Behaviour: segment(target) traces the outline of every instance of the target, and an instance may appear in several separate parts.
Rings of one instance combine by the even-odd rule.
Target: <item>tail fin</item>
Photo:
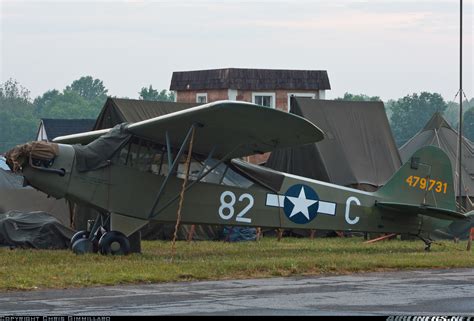
[[[403,165],[376,194],[380,195],[391,202],[398,202],[418,206],[423,205],[452,211],[456,211],[456,206],[454,190],[454,184],[451,163],[447,155],[439,148],[432,146],[426,146],[415,152],[408,162]]]

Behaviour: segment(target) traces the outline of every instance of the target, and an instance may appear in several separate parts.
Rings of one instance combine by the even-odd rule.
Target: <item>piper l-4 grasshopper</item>
[[[429,249],[431,242],[429,235],[432,231],[446,226],[456,220],[464,220],[469,217],[456,211],[451,164],[444,152],[435,147],[426,147],[419,150],[376,192],[366,192],[268,169],[242,161],[237,158],[292,146],[306,144],[322,140],[324,135],[320,129],[304,118],[277,110],[242,102],[220,101],[131,124],[122,124],[110,129],[72,135],[56,138],[53,146],[56,151],[53,157],[41,157],[31,149],[23,158],[9,159],[10,163],[18,162],[25,178],[30,185],[56,198],[64,198],[94,207],[103,213],[90,232],[80,231],[71,241],[73,250],[78,253],[97,250],[102,253],[125,254],[130,250],[128,237],[150,221],[175,222],[179,211],[182,223],[191,224],[233,225],[290,229],[316,229],[410,234],[420,237]]]

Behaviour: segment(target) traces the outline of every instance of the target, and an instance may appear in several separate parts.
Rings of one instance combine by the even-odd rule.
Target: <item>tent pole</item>
[[[459,103],[460,107],[459,114],[459,139],[458,146],[459,150],[458,157],[459,155],[458,164],[458,195],[459,199],[458,206],[458,211],[461,212],[463,207],[462,190],[462,128],[463,124],[462,119],[463,113],[462,98],[463,100],[462,77],[462,37],[463,31],[462,33],[463,15],[463,5],[462,0],[460,0],[460,32],[459,55],[459,81],[460,85],[459,96]]]

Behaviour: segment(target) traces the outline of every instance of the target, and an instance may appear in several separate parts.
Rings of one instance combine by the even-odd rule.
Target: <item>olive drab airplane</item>
[[[152,220],[176,223],[178,210],[183,224],[233,225],[290,229],[316,229],[411,234],[423,240],[428,250],[431,243],[430,232],[448,225],[457,220],[466,220],[469,216],[456,212],[451,165],[446,153],[435,147],[426,147],[419,150],[391,178],[384,186],[375,192],[362,191],[272,170],[245,162],[238,158],[292,146],[306,144],[322,140],[324,133],[308,120],[292,114],[244,102],[219,101],[135,123],[118,125],[114,128],[60,137],[47,145],[52,148],[49,156],[31,144],[18,147],[7,154],[10,164],[20,170],[30,185],[56,198],[63,198],[98,209],[102,213],[90,231],[80,231],[71,239],[72,249],[77,253],[99,251],[104,254],[127,254],[130,250],[129,236]]]

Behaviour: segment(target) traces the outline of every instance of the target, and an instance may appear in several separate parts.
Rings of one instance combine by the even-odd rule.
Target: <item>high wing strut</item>
[[[168,174],[167,175],[161,186],[154,203],[152,207],[148,216],[148,219],[151,219],[165,188],[171,176],[174,172],[179,160],[183,153],[186,145],[191,137],[194,130],[198,125],[197,123],[193,123],[189,129],[187,134],[172,164],[169,168]],[[168,162],[171,163],[170,158],[171,154],[170,151],[169,136],[167,131],[166,133],[166,137],[168,153]]]
[[[197,179],[185,187],[184,192],[188,191],[192,187],[199,182],[209,174],[216,168],[227,160],[231,159],[231,155],[239,148],[241,147],[241,145],[237,145],[225,155],[218,161],[214,165],[204,172],[204,165],[201,170],[201,174],[197,178]],[[160,193],[157,197],[157,200],[155,201],[154,208],[150,213],[148,220],[153,218],[168,207],[170,205],[180,197],[179,193],[164,205],[155,213],[154,212],[158,203],[159,196],[164,191],[160,190]],[[207,159],[210,159],[214,149],[212,149]],[[170,175],[170,173],[167,174]]]

